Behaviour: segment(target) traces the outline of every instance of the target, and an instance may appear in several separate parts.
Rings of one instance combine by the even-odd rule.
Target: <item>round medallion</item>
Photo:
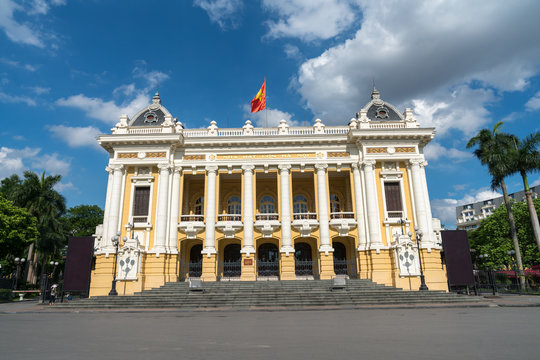
[[[138,152],[137,157],[140,159],[144,159],[146,157],[146,153],[144,152]]]
[[[395,152],[395,148],[393,147],[388,147],[387,149],[387,153],[392,154],[396,153]]]

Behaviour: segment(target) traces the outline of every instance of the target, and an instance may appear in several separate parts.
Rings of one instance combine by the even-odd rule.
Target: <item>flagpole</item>
[[[267,104],[265,104],[265,128],[268,128],[267,113]],[[265,87],[265,103],[266,101],[266,97],[267,99],[266,94],[266,84]],[[266,77],[264,77],[264,83],[266,83]]]

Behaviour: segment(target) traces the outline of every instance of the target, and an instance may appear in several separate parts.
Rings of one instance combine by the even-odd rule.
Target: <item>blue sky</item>
[[[455,206],[492,196],[486,171],[464,146],[480,128],[492,128],[497,121],[505,120],[504,130],[522,137],[539,129],[540,101],[540,1],[451,1],[271,0],[252,1],[230,0],[141,1],[69,0],[0,0],[0,109],[3,119],[0,134],[0,178],[29,169],[63,175],[59,189],[71,207],[78,204],[105,204],[107,153],[96,145],[95,135],[109,132],[123,112],[131,116],[150,102],[157,83],[164,106],[188,128],[206,127],[214,119],[220,127],[241,127],[247,118],[262,126],[264,114],[249,114],[249,104],[266,75],[269,124],[275,125],[283,118],[297,125],[310,124],[319,116],[326,125],[345,125],[369,100],[373,78],[383,98],[400,108],[411,107],[422,126],[435,126],[438,134],[426,150],[428,183],[434,216],[450,227],[455,224]],[[509,191],[521,190],[521,178],[513,177],[508,180]],[[540,184],[538,173],[529,177],[530,183]]]

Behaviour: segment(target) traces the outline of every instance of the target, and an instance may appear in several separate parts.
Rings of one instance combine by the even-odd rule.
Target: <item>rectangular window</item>
[[[133,222],[139,222],[147,223],[148,221],[149,204],[150,196],[150,186],[146,187],[135,187],[134,191],[133,212]]]
[[[403,214],[403,210],[401,197],[400,184],[399,182],[384,182],[385,193],[386,205],[387,214],[388,218],[402,218]]]

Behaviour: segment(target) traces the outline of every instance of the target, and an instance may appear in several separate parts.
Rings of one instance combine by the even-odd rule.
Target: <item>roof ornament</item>
[[[152,103],[155,104],[161,104],[161,100],[159,95],[159,91],[156,91],[155,95],[153,97]]]

